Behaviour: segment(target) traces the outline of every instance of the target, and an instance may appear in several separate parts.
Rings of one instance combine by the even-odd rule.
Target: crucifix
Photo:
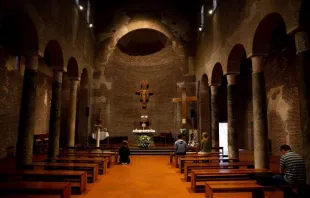
[[[154,94],[155,93],[150,90],[148,90],[149,86],[150,85],[146,82],[148,81],[143,80],[141,83],[141,89],[136,91],[135,93],[138,95],[140,95],[140,101],[142,104],[142,109],[146,109],[147,105],[147,102],[149,102],[149,96],[154,95]]]
[[[186,92],[186,88],[184,87],[182,87],[182,93],[181,98],[174,98],[173,97],[172,102],[181,102],[182,106],[182,124],[185,124],[186,123],[187,113],[187,102],[196,101],[197,101],[197,97],[195,96],[191,96],[187,97]]]

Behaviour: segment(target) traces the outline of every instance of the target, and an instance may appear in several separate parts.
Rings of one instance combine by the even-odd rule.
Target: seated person
[[[199,153],[197,154],[203,154],[201,155],[208,153],[212,152],[211,151],[211,143],[207,133],[204,133],[203,135],[203,139],[201,140],[200,149],[201,149]]]
[[[306,165],[304,159],[298,154],[292,151],[291,150],[290,146],[285,144],[280,147],[280,151],[282,155],[282,156],[280,160],[280,175],[275,175],[274,174],[273,179],[277,186],[281,186],[286,184],[290,184],[295,186],[298,188],[305,186],[306,182]],[[290,193],[285,191],[284,196],[285,197],[290,197]]]
[[[128,147],[128,142],[124,140],[121,147],[120,148],[119,150],[120,162],[118,163],[123,164],[128,164],[130,163],[130,159],[129,157],[130,153],[130,149]]]
[[[182,139],[183,135],[181,134],[178,135],[178,139],[174,144],[174,148],[176,156],[177,155],[185,155],[187,150],[187,143]]]

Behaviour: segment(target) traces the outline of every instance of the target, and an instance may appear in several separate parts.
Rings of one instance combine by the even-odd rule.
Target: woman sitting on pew
[[[120,147],[119,151],[120,161],[119,163],[125,165],[123,164],[128,164],[130,163],[130,159],[129,157],[130,153],[130,149],[128,147],[128,142],[124,140],[121,147]]]

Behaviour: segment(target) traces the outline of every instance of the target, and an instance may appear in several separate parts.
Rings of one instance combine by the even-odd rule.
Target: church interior
[[[257,178],[279,174],[281,155],[280,145],[289,145],[292,151],[305,160],[305,186],[310,185],[310,142],[310,82],[307,76],[310,72],[310,0],[116,0],[112,1],[94,0],[46,0],[0,0],[0,197],[93,197],[117,197],[130,198],[135,196],[168,198],[173,197],[221,198],[248,197],[305,197],[297,185],[274,186],[260,184]],[[119,164],[120,147],[130,148],[130,163],[126,165]],[[176,144],[180,136],[187,144],[186,155],[178,156]],[[208,136],[212,152],[201,155],[202,141]]]

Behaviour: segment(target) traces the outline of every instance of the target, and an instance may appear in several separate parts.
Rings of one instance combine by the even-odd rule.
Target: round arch
[[[22,55],[28,52],[37,52],[39,48],[39,42],[38,37],[37,30],[33,22],[27,13],[19,9],[12,9],[5,14],[1,19],[0,24],[0,45],[3,45],[7,49],[10,54],[18,55]]]
[[[61,47],[59,43],[55,40],[50,40],[47,44],[44,53],[44,59],[47,65],[49,66],[64,67],[64,63],[63,52]]]
[[[79,76],[79,71],[77,62],[75,58],[73,57],[71,57],[68,62],[67,71],[68,77],[72,77],[70,78],[74,77],[78,78]]]
[[[282,31],[285,36],[286,34],[286,25],[284,20],[282,16],[278,13],[270,13],[262,19],[262,20],[259,24],[255,32],[254,38],[253,41],[253,46],[252,52],[254,55],[257,54],[268,54],[268,53],[270,49],[270,44],[272,39],[273,33],[276,30]]]
[[[214,84],[221,85],[222,81],[223,69],[222,65],[218,62],[219,63],[216,63],[212,70],[212,72],[210,84],[212,85]]]
[[[244,46],[241,44],[236,44],[232,49],[229,54],[227,64],[227,73],[240,73],[240,66],[243,58],[246,57],[246,52]]]

